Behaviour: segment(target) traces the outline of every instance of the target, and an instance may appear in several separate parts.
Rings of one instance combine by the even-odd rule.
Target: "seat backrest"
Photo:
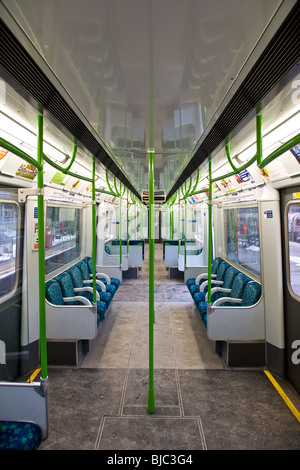
[[[73,285],[71,277],[67,272],[63,272],[55,277],[56,280],[59,284],[60,285],[63,296],[64,297],[73,297],[76,295],[74,291]]]
[[[238,298],[242,299],[242,298],[246,284],[251,280],[250,278],[242,273],[238,273],[240,274],[237,274],[234,280],[232,285],[232,289],[230,295],[230,297],[234,298]]]
[[[222,258],[218,257],[214,259],[212,263],[212,267],[211,270],[212,274],[217,274],[217,271],[219,266],[224,260]]]
[[[258,282],[252,281],[251,281],[246,284],[243,295],[241,305],[244,306],[250,306],[256,304],[259,299],[261,295],[261,286]]]
[[[227,270],[230,266],[226,261],[223,261],[218,267],[216,275],[216,280],[221,281],[223,281]]]
[[[89,272],[89,274],[92,274],[93,272],[93,259],[91,257],[87,257],[86,259]]]
[[[222,287],[227,289],[231,289],[235,278],[236,276],[239,272],[237,269],[231,266],[229,266],[225,273],[224,280]]]
[[[71,277],[72,281],[74,287],[78,288],[80,287],[84,287],[83,281],[83,277],[81,273],[81,271],[78,266],[75,265],[68,269],[67,272]]]
[[[81,261],[75,266],[78,266],[81,272],[82,276],[84,280],[90,280],[89,271],[87,264],[85,261]]]
[[[55,305],[64,305],[63,296],[61,288],[58,282],[54,279],[52,279],[45,284],[45,291],[46,299],[51,303]]]

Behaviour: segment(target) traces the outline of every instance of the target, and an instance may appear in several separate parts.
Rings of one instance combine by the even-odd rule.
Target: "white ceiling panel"
[[[19,23],[103,141],[109,147],[117,162],[140,191],[147,183],[141,175],[147,167],[147,148],[154,147],[156,154],[155,161],[156,171],[161,174],[156,179],[162,189],[169,189],[193,154],[206,130],[216,117],[232,88],[238,84],[241,73],[252,64],[251,56],[259,41],[265,41],[264,34],[272,22],[276,21],[276,13],[283,2],[279,0],[4,0],[4,3]]]

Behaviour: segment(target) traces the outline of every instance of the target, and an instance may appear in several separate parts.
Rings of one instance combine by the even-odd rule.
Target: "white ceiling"
[[[155,148],[156,183],[158,188],[169,190],[193,154],[205,132],[212,124],[233,88],[238,85],[241,74],[252,66],[257,44],[266,43],[270,25],[279,24],[278,13],[283,4],[293,7],[294,1],[262,0],[2,0],[19,23],[108,148],[134,185],[140,190],[147,186],[145,175],[147,171],[147,148]]]

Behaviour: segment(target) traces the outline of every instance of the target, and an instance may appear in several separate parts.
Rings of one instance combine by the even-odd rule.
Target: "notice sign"
[[[33,222],[33,226],[32,241],[32,251],[37,251],[39,246],[38,243],[38,224],[37,222]]]
[[[0,148],[0,160],[2,160],[8,153],[8,151],[7,150],[2,148],[1,146]]]

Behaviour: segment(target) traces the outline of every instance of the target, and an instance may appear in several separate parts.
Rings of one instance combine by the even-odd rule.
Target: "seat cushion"
[[[241,305],[244,306],[251,306],[255,304],[259,299],[261,295],[261,285],[255,281],[251,281],[247,283],[247,284],[244,291]]]
[[[207,302],[203,301],[204,302],[200,302],[197,304],[197,308],[199,312],[201,318],[204,319],[205,314],[207,314]]]
[[[20,422],[12,421],[0,421],[0,450],[37,450],[39,447],[42,439],[42,435],[41,430],[39,426],[33,423]]]
[[[45,284],[45,292],[46,298],[51,304],[58,305],[64,305],[63,296],[61,288],[58,282],[54,279],[49,281]]]

